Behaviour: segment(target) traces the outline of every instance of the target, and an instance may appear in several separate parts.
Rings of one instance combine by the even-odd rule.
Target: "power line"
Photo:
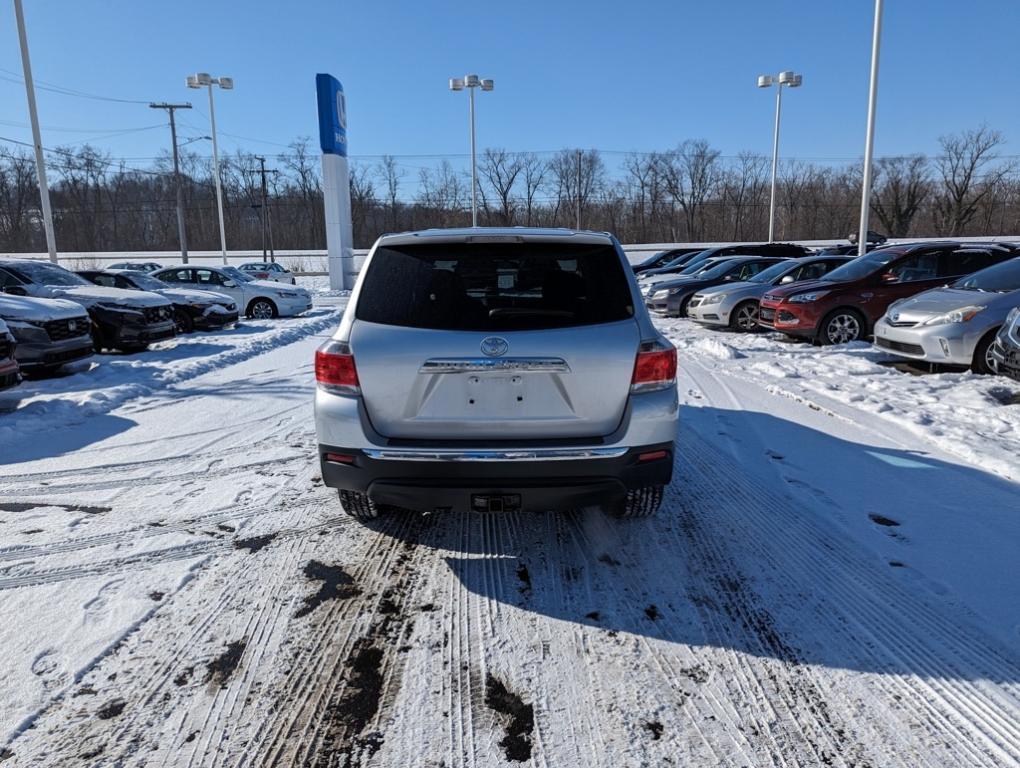
[[[44,90],[58,94],[80,98],[111,102],[134,104],[147,104],[150,100],[141,100],[110,97],[77,90],[40,80],[35,80],[35,87],[39,90]],[[0,79],[17,84],[24,85],[24,79],[16,72],[2,68],[0,68],[0,72],[6,73],[9,77],[0,75]]]

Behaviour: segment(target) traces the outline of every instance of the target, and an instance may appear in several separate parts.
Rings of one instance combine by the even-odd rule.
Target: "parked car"
[[[994,369],[998,373],[1009,376],[1014,379],[1020,381],[1020,307],[1013,309],[1006,318],[998,333],[990,351]]]
[[[993,245],[978,247],[951,242],[881,248],[847,263],[816,281],[777,287],[764,295],[760,304],[759,323],[770,330],[778,330],[791,336],[814,340],[822,344],[835,344],[865,339],[893,301],[911,296],[1012,258],[1014,252],[1005,247]]]
[[[663,267],[644,272],[642,278],[647,279],[657,275],[668,274],[693,265],[711,258],[726,256],[739,256],[746,255],[791,258],[799,258],[813,254],[810,248],[790,243],[762,243],[758,244],[744,243],[738,243],[714,247],[699,251],[679,264],[671,263]]]
[[[761,271],[745,282],[732,282],[701,290],[694,295],[687,306],[687,316],[699,323],[711,326],[727,326],[738,331],[752,332],[758,330],[758,312],[760,299],[771,287],[817,279],[852,259],[845,256],[819,256],[778,262]]]
[[[646,298],[646,304],[650,310],[666,316],[679,317],[686,317],[689,304],[695,294],[704,289],[724,284],[745,282],[769,267],[785,260],[778,257],[739,256],[721,260],[716,266],[692,275],[656,284],[654,291]]]
[[[212,330],[224,328],[237,322],[239,315],[236,303],[227,294],[188,288],[175,288],[144,272],[106,270],[84,270],[77,273],[96,285],[132,290],[147,291],[161,295],[173,304],[175,320],[179,333],[190,333],[196,330]]]
[[[296,284],[296,277],[288,270],[278,263],[272,262],[251,262],[240,265],[239,269],[257,280],[266,280],[274,282],[287,283],[292,285]]]
[[[547,511],[598,505],[615,516],[653,515],[671,478],[677,422],[676,349],[655,329],[640,301],[633,273],[618,242],[609,234],[526,228],[484,229],[472,228],[385,235],[372,248],[337,333],[316,351],[315,417],[324,484],[338,489],[343,507],[357,518],[372,518],[392,506],[420,511]]]
[[[4,321],[0,318],[0,391],[17,385],[21,381],[19,365],[14,356],[16,342],[14,336],[9,331]]]
[[[128,270],[149,273],[157,271],[163,268],[161,264],[154,262],[120,262],[111,265],[106,269],[117,270]]]
[[[659,284],[696,275],[722,262],[737,257],[731,256],[717,256],[703,260],[699,259],[690,261],[691,263],[674,272],[653,274],[649,272],[642,274],[638,279],[638,284],[641,295],[647,298],[654,292]]]
[[[663,267],[686,256],[690,256],[703,250],[701,247],[683,247],[679,248],[673,248],[656,252],[640,261],[632,263],[633,270],[635,274],[639,274],[648,270]]]
[[[1020,305],[1020,258],[1013,258],[957,281],[949,286],[930,290],[909,298],[893,302],[874,328],[875,346],[898,356],[941,364],[969,366],[975,373],[985,374],[994,372],[991,348],[997,333],[1011,310]]]
[[[259,319],[296,315],[311,308],[311,297],[306,289],[294,286],[284,286],[273,282],[255,279],[233,267],[196,267],[188,265],[180,265],[152,273],[154,277],[174,287],[198,288],[228,295],[247,317]]]
[[[51,375],[59,371],[65,364],[89,358],[94,354],[91,319],[85,308],[77,302],[64,299],[44,299],[4,294],[0,294],[0,319],[5,321],[17,344],[15,354],[23,373],[31,375]]]
[[[64,298],[84,306],[90,317],[93,342],[97,350],[110,348],[125,351],[139,351],[145,349],[151,342],[172,337],[176,334],[172,305],[164,298],[154,293],[96,286],[76,274],[57,265],[43,261],[22,259],[0,259],[0,290],[8,294],[41,298]]]

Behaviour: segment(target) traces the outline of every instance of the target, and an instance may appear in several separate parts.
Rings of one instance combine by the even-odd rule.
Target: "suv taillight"
[[[348,344],[331,340],[315,351],[315,368],[316,380],[319,387],[334,394],[356,395],[360,394],[360,386],[354,358]]]
[[[665,345],[658,341],[642,342],[636,357],[632,379],[631,388],[632,393],[649,392],[668,388],[674,385],[676,380],[677,360],[676,348],[672,345]]]

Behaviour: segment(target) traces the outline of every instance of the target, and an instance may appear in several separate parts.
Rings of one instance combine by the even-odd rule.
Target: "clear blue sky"
[[[270,155],[297,136],[316,136],[314,73],[324,71],[340,77],[347,92],[351,155],[464,153],[467,149],[467,96],[447,91],[447,77],[473,71],[496,80],[496,91],[479,95],[479,145],[529,151],[576,147],[639,151],[668,148],[684,138],[705,138],[725,154],[770,151],[773,96],[755,88],[755,75],[790,68],[804,73],[804,87],[784,98],[783,155],[807,158],[853,158],[862,153],[873,3],[869,0],[661,0],[471,3],[430,0],[415,2],[268,1],[152,0],[24,0],[36,80],[93,93],[143,100],[191,101],[203,111],[184,115],[184,137],[208,132],[203,92],[185,89],[184,75],[198,70],[235,77],[236,91],[217,94],[217,113],[225,150],[240,146]],[[1006,134],[1008,152],[1020,155],[1020,65],[1012,39],[1020,25],[1018,0],[886,0],[876,153],[934,152],[938,135],[987,123]],[[38,97],[45,146],[78,143],[90,138],[116,157],[148,158],[169,145],[166,131],[159,128],[106,137],[107,133],[159,124],[163,115],[142,105],[97,101],[40,91]],[[21,71],[12,3],[0,2],[0,136],[26,139],[30,137],[23,87],[10,79]]]

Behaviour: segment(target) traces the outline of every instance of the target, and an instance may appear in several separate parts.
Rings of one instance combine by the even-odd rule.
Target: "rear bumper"
[[[606,503],[622,498],[627,490],[671,482],[673,462],[673,443],[662,443],[638,448],[594,448],[586,450],[460,450],[440,449],[358,450],[319,444],[319,454],[323,481],[327,486],[364,493],[376,503],[393,505],[419,511],[488,509],[488,499],[496,499],[509,510],[536,511],[560,510]],[[339,455],[344,461],[327,459],[329,454]]]

